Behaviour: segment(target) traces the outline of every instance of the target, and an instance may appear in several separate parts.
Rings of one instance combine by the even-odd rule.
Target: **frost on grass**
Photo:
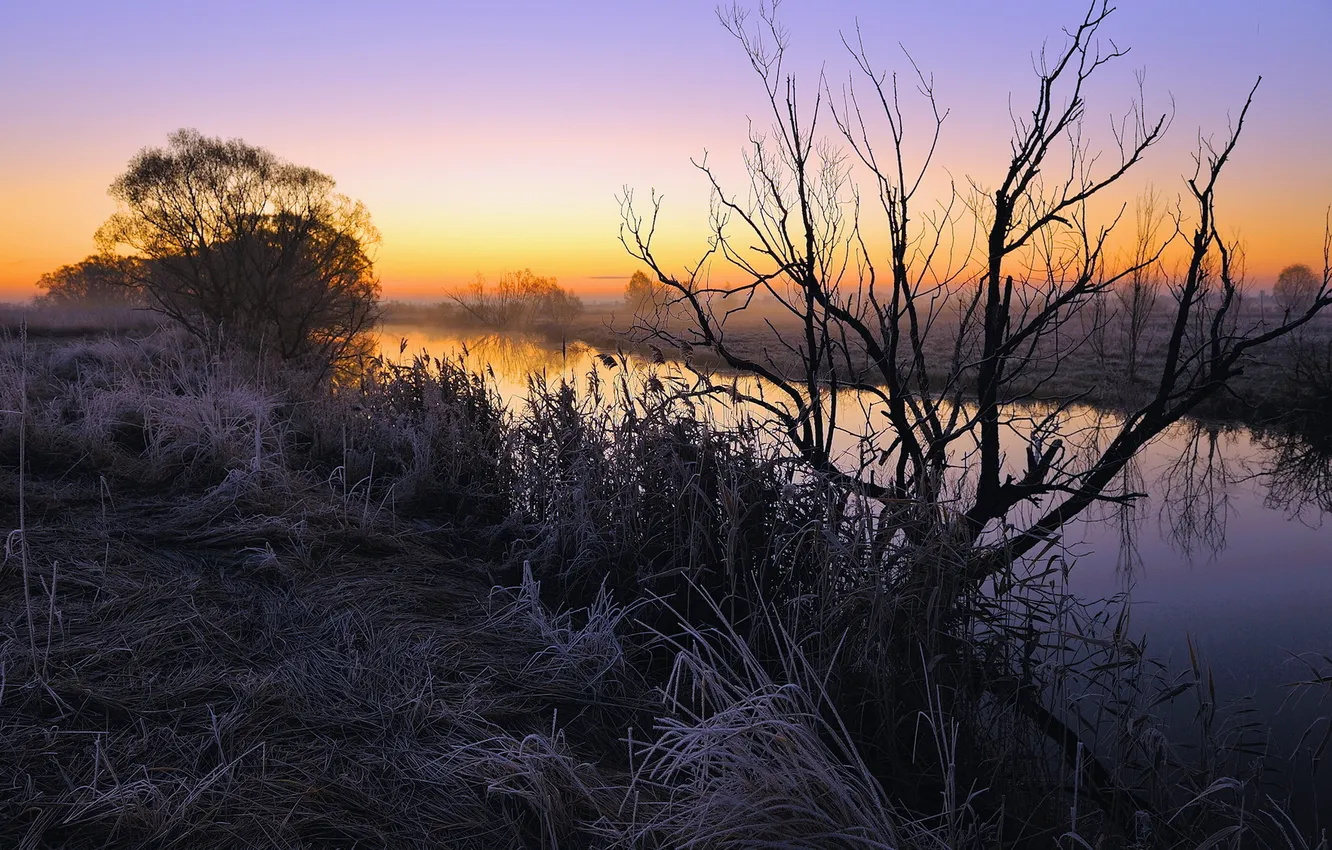
[[[617,632],[631,611],[613,602],[605,586],[600,589],[591,605],[579,611],[551,612],[541,601],[541,583],[534,578],[530,563],[524,563],[521,584],[514,588],[498,589],[492,595],[491,628],[517,628],[535,640],[537,649],[523,669],[522,674],[535,683],[567,683],[580,690],[594,693],[604,688],[609,680],[624,672],[626,665],[625,648]]]

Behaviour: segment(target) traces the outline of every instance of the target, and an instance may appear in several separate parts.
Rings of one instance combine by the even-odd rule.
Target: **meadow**
[[[8,533],[0,589],[0,835],[12,847],[664,847],[1326,846],[1291,794],[1317,779],[1317,759],[1294,770],[1266,746],[1260,724],[1226,716],[1208,695],[1208,669],[1164,670],[1120,630],[1122,607],[1075,599],[1049,570],[1011,571],[987,590],[943,606],[920,593],[965,554],[936,538],[904,551],[889,545],[891,517],[804,469],[750,426],[720,423],[652,379],[631,385],[610,368],[583,388],[534,378],[525,403],[504,404],[489,377],[443,359],[380,356],[331,386],[291,368],[208,347],[139,313],[25,310],[6,315],[0,349],[0,507]],[[1166,704],[1196,704],[1197,736],[1167,741],[1155,718]]]

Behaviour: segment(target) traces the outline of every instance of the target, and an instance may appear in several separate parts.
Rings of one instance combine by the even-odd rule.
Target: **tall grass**
[[[947,605],[925,592],[969,557],[954,541],[912,534],[910,512],[877,510],[782,456],[752,423],[719,421],[661,374],[626,375],[623,360],[576,384],[534,377],[524,404],[506,408],[488,379],[447,360],[375,358],[352,381],[324,389],[257,362],[221,361],[169,330],[127,336],[0,340],[0,408],[28,413],[0,418],[0,509],[16,529],[23,495],[28,571],[0,565],[0,845],[24,847],[219,846],[699,847],[1304,846],[1265,781],[1262,730],[1215,703],[1204,658],[1174,677],[1134,642],[1121,601],[1088,602],[1072,597],[1051,554]],[[1194,699],[1199,720],[1195,740],[1168,740],[1158,712]],[[38,577],[24,600],[21,577]]]

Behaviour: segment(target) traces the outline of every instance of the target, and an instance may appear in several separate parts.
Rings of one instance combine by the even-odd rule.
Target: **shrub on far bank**
[[[501,330],[540,329],[564,329],[584,310],[581,300],[569,290],[559,286],[555,278],[537,276],[529,269],[515,272],[506,272],[492,288],[480,274],[473,284],[464,291],[453,293],[450,298],[470,321],[488,328]]]
[[[103,254],[92,255],[77,263],[66,265],[43,275],[35,284],[44,291],[33,299],[38,306],[62,307],[144,307],[147,303],[144,291],[137,281],[143,273],[136,268],[140,262],[129,258]]]
[[[1302,264],[1294,264],[1283,269],[1279,274],[1273,289],[1274,298],[1283,309],[1293,313],[1306,311],[1319,295],[1324,283],[1309,266]]]

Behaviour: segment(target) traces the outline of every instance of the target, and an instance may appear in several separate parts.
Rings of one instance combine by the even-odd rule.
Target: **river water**
[[[1147,636],[1148,654],[1183,672],[1190,667],[1190,644],[1214,677],[1219,704],[1249,705],[1271,726],[1274,742],[1287,750],[1310,728],[1319,739],[1332,713],[1332,684],[1296,686],[1313,677],[1309,664],[1332,676],[1332,633],[1332,519],[1325,510],[1332,501],[1332,458],[1299,443],[1263,437],[1244,429],[1220,429],[1187,422],[1170,429],[1140,455],[1133,470],[1132,489],[1148,494],[1126,509],[1108,505],[1066,531],[1057,554],[1070,564],[1069,587],[1083,599],[1123,598],[1129,605],[1131,634]],[[545,373],[550,380],[566,377],[581,385],[595,367],[605,377],[646,364],[627,356],[611,367],[583,345],[552,346],[539,340],[508,336],[466,336],[415,327],[387,326],[380,345],[390,359],[424,351],[435,357],[464,357],[471,367],[492,371],[497,388],[511,406],[520,405],[530,373]],[[1090,421],[1101,415],[1086,409],[1076,414]]]

